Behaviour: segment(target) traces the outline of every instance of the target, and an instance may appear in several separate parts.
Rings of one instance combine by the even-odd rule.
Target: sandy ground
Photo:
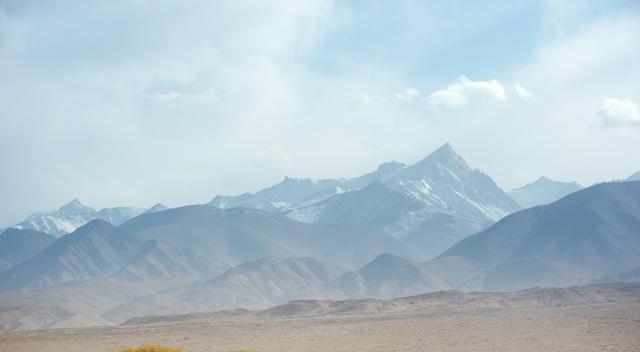
[[[192,352],[246,349],[257,351],[422,351],[576,351],[640,351],[640,305],[601,305],[596,307],[523,309],[457,313],[431,316],[409,315],[340,316],[290,319],[233,318],[222,321],[201,321],[141,326],[62,329],[0,333],[0,352],[44,351],[63,351],[67,352],[86,351],[117,351],[123,347],[146,343],[161,343],[180,347]]]

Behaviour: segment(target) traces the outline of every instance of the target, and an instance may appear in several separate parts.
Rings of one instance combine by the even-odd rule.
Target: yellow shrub
[[[184,350],[180,348],[171,347],[158,345],[156,344],[152,344],[154,345],[144,345],[137,347],[126,348],[120,351],[123,352],[184,352]]]

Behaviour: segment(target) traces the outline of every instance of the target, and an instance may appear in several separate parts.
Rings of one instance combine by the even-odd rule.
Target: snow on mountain
[[[489,177],[480,171],[471,169],[449,144],[445,144],[425,158],[411,166],[395,164],[390,173],[385,174],[384,183],[374,182],[361,189],[339,194],[321,202],[289,212],[287,216],[298,221],[307,222],[356,224],[381,230],[397,238],[404,239],[423,252],[426,257],[436,255],[463,238],[481,230],[496,221],[521,208],[502,191]]]
[[[375,182],[360,190],[340,194],[314,205],[293,210],[286,216],[302,222],[335,223],[347,224],[366,225],[377,228],[383,228],[392,223],[399,221],[403,215],[409,212],[422,209],[423,205],[418,201],[385,187],[381,182]]]
[[[129,207],[116,207],[112,208],[106,208],[99,211],[95,213],[94,218],[104,220],[110,223],[115,225],[119,225],[134,217],[138,216],[146,211],[145,209]]]
[[[130,219],[143,213],[144,209],[128,207],[105,208],[98,211],[93,208],[84,205],[77,199],[75,199],[56,210],[42,213],[36,213],[31,215],[21,222],[11,227],[19,229],[27,229],[39,231],[58,237],[72,232],[81,226],[94,219],[101,219],[109,222],[115,225],[118,225]]]
[[[217,195],[208,205],[223,208],[244,207],[274,212],[286,212],[320,202],[338,194],[363,188],[374,182],[383,182],[395,176],[407,166],[398,162],[389,162],[381,164],[374,172],[350,179],[325,179],[321,180],[286,178],[277,184],[254,193],[246,193],[236,196],[227,196]],[[299,218],[305,222],[312,222],[313,215],[299,213]]]
[[[422,204],[422,208],[404,213],[398,221],[388,225],[387,232],[391,230],[398,236],[406,237],[406,241],[416,248],[420,248],[428,255],[435,255],[464,238],[481,230],[492,223],[521,208],[497,186],[490,177],[478,170],[470,168],[463,159],[454,150],[448,142],[420,161],[408,167],[396,176],[385,183],[388,188],[402,194]]]
[[[625,181],[640,181],[640,171],[630,175],[627,179],[626,177]]]
[[[277,184],[254,193],[246,193],[236,196],[217,196],[209,202],[209,205],[220,208],[225,209],[237,207],[244,207],[275,212],[286,211],[321,201],[344,191],[342,180],[327,179],[323,180],[299,179],[285,177],[284,180]]]
[[[476,220],[493,222],[521,208],[505,194],[493,181],[490,177],[478,170],[471,169],[462,158],[454,150],[448,142],[420,161],[406,169],[401,173],[386,183],[389,188],[396,190],[424,203],[434,210],[445,212],[453,212],[462,217]]]
[[[508,195],[524,208],[528,208],[540,205],[549,204],[567,195],[582,189],[584,187],[575,182],[565,182],[557,181],[544,177],[540,177],[535,181],[522,187],[509,191]]]
[[[398,162],[393,161],[391,162],[387,162],[380,165],[378,167],[374,172],[350,179],[345,182],[345,186],[349,189],[353,190],[357,190],[365,187],[375,182],[383,183],[390,179],[394,177],[407,167],[406,165]]]

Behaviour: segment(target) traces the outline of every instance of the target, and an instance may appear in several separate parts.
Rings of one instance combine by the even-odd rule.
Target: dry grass
[[[184,350],[180,348],[171,347],[158,345],[156,344],[151,344],[147,345],[143,345],[138,347],[132,347],[121,350],[121,352],[184,352]]]

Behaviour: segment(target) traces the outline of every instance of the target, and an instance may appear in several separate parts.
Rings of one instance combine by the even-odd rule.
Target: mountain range
[[[476,290],[513,290],[536,286],[563,286],[585,284],[606,276],[624,273],[640,266],[640,182],[628,182],[599,184],[574,193],[548,205],[526,209],[508,216],[489,228],[463,240],[438,257],[424,264],[427,270],[446,278],[453,287]]]
[[[562,183],[544,178],[505,194],[486,174],[470,168],[448,143],[413,165],[391,162],[380,165],[374,172],[351,179],[302,180],[289,178],[262,191],[235,196],[216,196],[209,204],[169,208],[160,204],[148,209],[110,208],[97,211],[75,200],[53,212],[34,214],[18,226],[0,232],[0,325],[5,329],[71,326],[120,322],[138,315],[175,314],[236,308],[263,309],[297,299],[391,298],[451,289],[470,290],[516,290],[538,286],[571,286],[596,282],[635,281],[640,261],[640,182],[611,182],[584,188],[574,183]],[[523,210],[524,204],[536,204]]]
[[[392,161],[382,164],[373,172],[349,179],[330,179],[318,180],[285,178],[282,182],[254,193],[247,193],[237,196],[217,196],[207,205],[220,209],[247,208],[284,216],[301,223],[342,226],[347,225],[384,233],[401,240],[412,247],[418,259],[428,259],[440,253],[461,239],[486,227],[508,214],[520,209],[519,205],[506,194],[485,174],[469,167],[448,142],[412,166]],[[59,237],[70,232],[94,219],[102,219],[117,226],[143,213],[166,209],[160,204],[148,210],[124,207],[108,208],[97,211],[76,199],[55,211],[34,214],[12,227],[41,231]]]
[[[116,225],[122,224],[126,221],[147,211],[146,209],[127,207],[104,208],[99,211],[84,205],[77,199],[75,199],[56,210],[42,213],[34,213],[21,222],[12,226],[12,228],[23,229],[30,229],[46,233],[58,237],[72,232],[83,225],[94,219],[101,219]]]
[[[0,290],[37,289],[71,281],[110,278],[130,281],[160,279],[204,279],[239,264],[269,256],[282,257],[311,257],[348,267],[359,267],[384,252],[415,258],[417,252],[401,241],[385,233],[364,227],[345,224],[305,224],[294,221],[283,215],[245,208],[219,209],[204,205],[195,205],[143,214],[117,227],[103,220],[93,220],[69,234],[62,237],[32,257],[12,267],[0,272]]]
[[[413,165],[406,165],[395,162],[382,164],[374,172],[351,179],[299,180],[287,178],[279,184],[253,194],[248,193],[238,196],[217,196],[209,204],[216,207],[225,208],[239,206],[281,213],[299,222],[319,224],[355,224],[372,228],[403,240],[421,251],[421,259],[433,257],[461,239],[484,228],[508,214],[520,209],[519,205],[500,189],[490,177],[480,171],[470,168],[448,143]]]

